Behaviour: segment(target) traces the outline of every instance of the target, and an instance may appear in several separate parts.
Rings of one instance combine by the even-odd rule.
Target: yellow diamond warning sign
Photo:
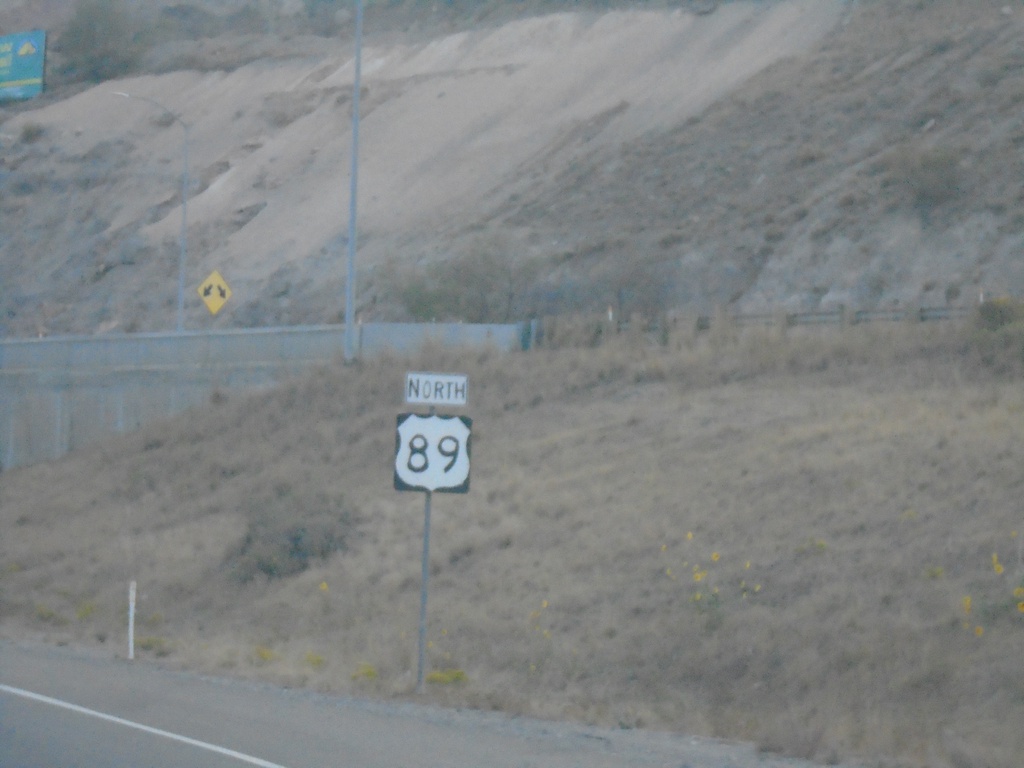
[[[211,314],[216,315],[230,297],[232,292],[222,276],[215,270],[209,276],[198,288],[198,293],[209,310]]]

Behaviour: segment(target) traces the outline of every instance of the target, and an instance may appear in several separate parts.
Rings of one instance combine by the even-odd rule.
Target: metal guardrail
[[[0,470],[56,458],[106,435],[130,431],[152,420],[176,414],[207,402],[216,391],[252,389],[271,386],[312,367],[343,359],[344,326],[310,326],[201,332],[59,337],[0,340]],[[358,354],[373,354],[387,350],[408,354],[428,342],[450,347],[490,345],[504,351],[527,349],[541,341],[542,324],[535,322],[499,325],[374,323],[361,325],[357,337]],[[941,307],[910,310],[849,310],[720,316],[739,325],[838,325],[885,321],[932,321],[967,317],[973,310],[965,307]],[[697,319],[697,330],[711,328],[715,318],[704,316]]]
[[[196,332],[54,337],[0,340],[0,468],[10,468],[56,458],[106,435],[127,432],[146,423],[208,402],[215,391],[242,390],[271,386],[312,367],[343,359],[345,326],[312,326]],[[537,329],[533,323],[495,325],[372,323],[359,326],[357,351],[368,356],[388,350],[409,353],[430,342],[442,346],[492,346],[505,352],[529,347]]]

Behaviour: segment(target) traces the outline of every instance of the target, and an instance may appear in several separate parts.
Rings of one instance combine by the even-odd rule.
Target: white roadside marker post
[[[134,660],[134,630],[136,599],[137,585],[135,580],[131,580],[129,587],[129,600],[128,623],[128,660]]]

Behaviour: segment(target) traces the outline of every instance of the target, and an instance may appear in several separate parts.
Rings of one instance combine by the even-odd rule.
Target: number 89
[[[425,472],[429,467],[429,458],[427,452],[429,445],[428,439],[419,432],[411,437],[408,444],[410,452],[406,467],[411,471],[417,473]],[[461,443],[455,436],[447,435],[438,440],[437,451],[442,457],[449,459],[443,470],[445,473],[449,472],[456,463],[460,452]]]

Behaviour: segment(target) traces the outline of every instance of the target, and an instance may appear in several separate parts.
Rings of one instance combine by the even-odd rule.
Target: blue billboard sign
[[[44,83],[46,33],[42,30],[35,30],[22,33],[0,37],[0,100],[33,98],[42,92]]]

